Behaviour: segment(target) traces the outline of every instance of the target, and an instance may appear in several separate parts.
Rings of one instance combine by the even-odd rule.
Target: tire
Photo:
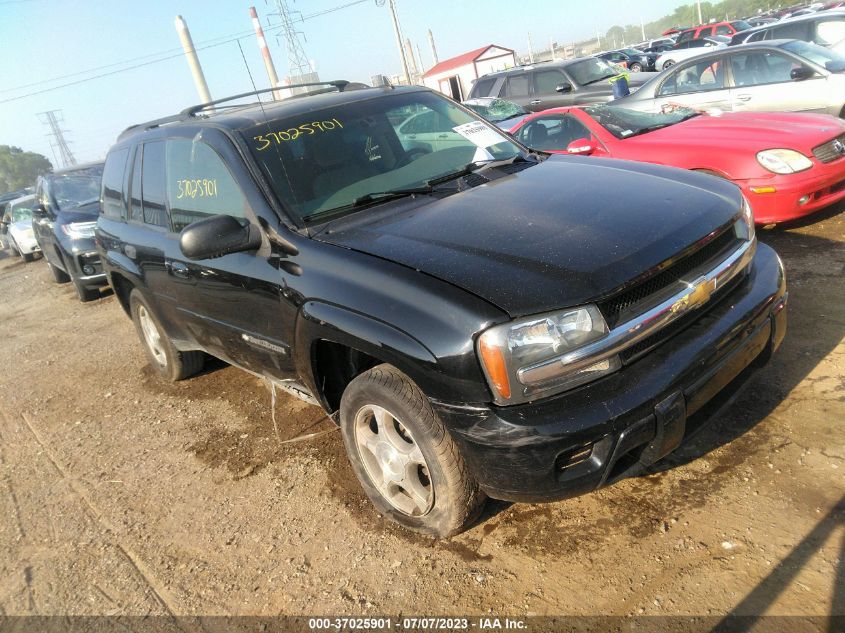
[[[672,60],[668,60],[662,65],[662,69],[665,70],[669,68],[675,64],[676,63]]]
[[[637,73],[642,72],[643,68],[641,64],[637,63],[635,63],[631,65],[629,70],[632,72]]]
[[[440,537],[447,537],[465,530],[475,519],[483,507],[486,497],[470,474],[457,446],[421,391],[408,377],[390,365],[382,364],[363,373],[350,382],[342,396],[340,408],[340,422],[343,439],[352,467],[365,492],[380,513],[411,530]]]
[[[49,262],[47,260],[47,265],[52,275],[55,282],[61,284],[67,283],[71,280],[69,275]]]
[[[184,379],[200,371],[204,362],[204,353],[199,351],[182,352],[176,349],[159,320],[143,295],[138,289],[133,289],[129,296],[131,316],[142,344],[153,369],[159,376],[171,382]]]
[[[84,286],[79,280],[72,278],[72,281],[76,291],[77,296],[81,302],[89,302],[100,298],[100,292],[99,288],[89,288]]]

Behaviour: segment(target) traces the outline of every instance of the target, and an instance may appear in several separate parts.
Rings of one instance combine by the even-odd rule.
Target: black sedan
[[[649,53],[630,48],[601,53],[596,56],[600,58],[612,63],[625,65],[631,72],[652,71],[656,71],[656,60],[659,55],[656,53]]]

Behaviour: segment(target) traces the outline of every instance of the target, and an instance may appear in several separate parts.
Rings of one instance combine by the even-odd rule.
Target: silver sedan
[[[617,106],[643,111],[658,112],[676,104],[694,108],[744,112],[759,111],[806,112],[826,113],[842,117],[845,112],[845,56],[811,43],[794,40],[774,40],[731,47],[698,56],[675,65],[649,81],[633,94],[615,102]]]

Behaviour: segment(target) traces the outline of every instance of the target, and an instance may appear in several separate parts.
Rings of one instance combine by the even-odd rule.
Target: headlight
[[[64,233],[73,239],[88,238],[94,237],[95,233],[96,222],[75,222],[66,224],[61,227]]]
[[[788,174],[800,172],[811,168],[813,164],[810,159],[795,150],[785,149],[772,149],[758,152],[757,161],[767,170],[779,174]]]
[[[755,237],[755,225],[753,213],[749,203],[746,198],[742,195],[742,204],[741,208],[742,212],[740,219],[736,223],[736,232],[738,237],[751,242]]]
[[[579,369],[573,369],[567,359],[568,354],[607,335],[609,330],[597,306],[589,305],[584,307],[541,315],[494,327],[484,332],[478,339],[478,351],[482,366],[497,402],[501,404],[524,402],[577,386],[617,370],[622,365],[617,356],[604,359],[585,367],[579,362]]]

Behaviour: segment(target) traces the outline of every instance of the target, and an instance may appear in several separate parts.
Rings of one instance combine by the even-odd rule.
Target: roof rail
[[[151,129],[169,123],[183,121],[195,117],[203,111],[216,105],[250,96],[296,88],[319,86],[332,86],[342,93],[350,82],[345,80],[335,80],[333,81],[304,83],[288,85],[252,91],[239,94],[188,107],[177,114],[129,126],[118,136],[118,140],[124,137],[128,132],[140,129]]]

